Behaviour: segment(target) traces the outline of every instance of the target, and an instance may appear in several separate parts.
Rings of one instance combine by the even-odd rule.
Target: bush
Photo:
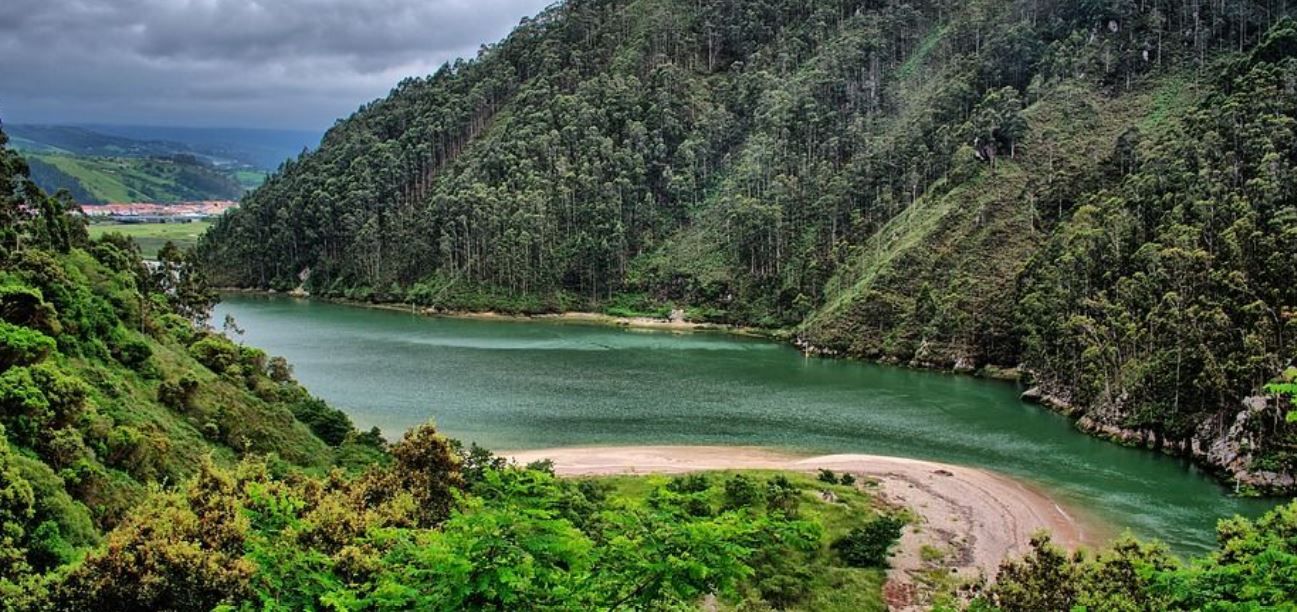
[[[819,469],[818,481],[830,484],[838,484],[839,481],[836,475],[832,470],[824,469]]]
[[[36,328],[47,333],[58,334],[60,330],[55,309],[44,301],[43,294],[37,289],[21,284],[0,284],[0,319],[18,325]]]
[[[176,380],[165,381],[158,386],[158,401],[167,407],[180,412],[186,412],[193,409],[193,405],[199,386],[198,380],[192,374],[187,374]]]
[[[424,528],[439,525],[449,517],[458,491],[464,489],[464,482],[460,473],[460,461],[449,440],[437,432],[433,424],[426,424],[407,431],[402,440],[390,449],[394,464],[387,487],[390,491],[403,490],[409,493],[416,504],[418,524]]]
[[[269,359],[267,370],[267,374],[274,382],[282,384],[293,381],[293,370],[291,365],[284,357],[276,356]]]
[[[110,352],[115,360],[130,368],[138,370],[145,364],[152,355],[152,350],[147,343],[133,337],[129,333],[119,328],[113,333]]]
[[[800,492],[796,486],[783,475],[777,475],[767,483],[766,498],[768,511],[778,512],[790,517],[795,516],[798,512],[800,504]]]
[[[875,518],[864,525],[853,529],[847,534],[833,543],[832,547],[849,567],[886,567],[890,548],[900,539],[905,521],[897,517],[885,515]]]
[[[697,473],[673,477],[665,487],[670,491],[681,494],[698,493],[704,492],[711,488],[711,483],[705,474]]]
[[[0,371],[16,366],[23,366],[35,364],[45,359],[56,347],[56,341],[37,330],[21,327],[0,321]]]
[[[308,396],[291,405],[292,413],[298,420],[307,425],[314,434],[331,446],[340,446],[346,439],[348,434],[353,431],[353,425],[349,418],[342,412],[329,406],[325,401]]]
[[[754,507],[760,504],[763,499],[761,490],[754,479],[742,474],[736,474],[724,483],[724,510],[731,510]]]
[[[217,374],[224,374],[240,362],[241,352],[238,347],[223,337],[213,335],[209,335],[192,344],[189,348],[189,354],[200,363]]]

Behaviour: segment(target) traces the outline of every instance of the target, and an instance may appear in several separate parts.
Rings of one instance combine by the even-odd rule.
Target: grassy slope
[[[276,453],[282,460],[305,467],[322,469],[334,463],[335,452],[309,431],[277,397],[266,380],[254,387],[238,378],[214,374],[191,356],[183,339],[170,334],[146,335],[133,330],[140,297],[120,274],[110,271],[82,250],[62,257],[63,268],[72,284],[85,287],[116,305],[126,339],[145,343],[152,352],[145,367],[131,368],[111,358],[55,352],[47,359],[63,372],[87,384],[87,415],[80,426],[92,445],[103,445],[93,460],[104,468],[108,481],[78,502],[64,501],[68,509],[61,522],[76,521],[78,516],[92,516],[102,524],[112,524],[147,496],[150,485],[180,483],[208,457],[220,464],[230,464],[243,452]],[[158,400],[160,384],[186,376],[197,378],[199,385],[192,406],[182,412],[164,405]],[[43,493],[62,495],[66,484],[30,450],[18,448],[33,460],[29,471],[40,476],[53,487]]]
[[[826,303],[801,328],[811,342],[855,354],[917,360],[947,367],[979,351],[965,340],[987,320],[1012,321],[1011,296],[1022,268],[1047,237],[1048,200],[1066,198],[1071,186],[1100,171],[1100,164],[1109,157],[1121,133],[1134,124],[1144,130],[1159,129],[1196,96],[1180,77],[1173,76],[1142,85],[1137,91],[1114,97],[1070,83],[1054,88],[1029,107],[1025,113],[1031,128],[1015,159],[1001,158],[996,168],[978,167],[977,175],[947,193],[924,197],[891,221],[854,254],[828,285]],[[926,283],[937,306],[938,320],[920,320],[915,301]]]
[[[139,224],[99,223],[91,224],[88,228],[91,239],[97,239],[108,233],[120,233],[132,238],[140,247],[142,255],[146,258],[153,258],[164,244],[169,241],[184,249],[195,245],[199,236],[211,226],[209,221],[187,223],[159,223]]]
[[[226,185],[218,190],[188,183],[179,164],[166,160],[146,158],[94,157],[43,154],[31,156],[54,167],[76,180],[95,197],[105,202],[170,202],[201,199],[223,199],[236,197],[242,186],[214,170],[194,168],[208,179]]]

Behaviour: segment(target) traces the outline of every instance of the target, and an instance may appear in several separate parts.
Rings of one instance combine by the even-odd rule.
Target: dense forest
[[[1264,385],[1293,375],[1297,255],[1296,146],[1297,29],[1283,0],[754,1],[568,0],[523,23],[506,39],[427,77],[409,79],[329,130],[319,150],[288,162],[201,242],[200,255],[216,283],[457,310],[549,311],[583,309],[660,315],[678,309],[690,319],[788,329],[811,351],[970,371],[1022,365],[1039,398],[1078,417],[1083,428],[1124,441],[1193,456],[1257,491],[1297,488],[1297,435],[1284,403],[1262,397]]]

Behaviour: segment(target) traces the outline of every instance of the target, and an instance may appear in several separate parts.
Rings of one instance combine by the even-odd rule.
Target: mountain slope
[[[246,190],[260,185],[266,173],[313,146],[319,135],[308,132],[281,130],[184,128],[127,126],[6,125],[13,147],[23,153],[29,163],[32,180],[50,193],[67,188],[77,203],[167,202],[238,199]]]
[[[1293,487],[1295,434],[1279,401],[1243,401],[1293,362],[1293,282],[1281,270],[1292,262],[1289,124],[1297,114],[1288,104],[1297,48],[1281,3],[1200,3],[1172,0],[1145,3],[766,1],[691,3],[675,0],[573,0],[550,9],[477,58],[404,83],[329,131],[320,150],[287,165],[211,230],[199,248],[221,284],[286,289],[300,285],[317,294],[455,309],[683,308],[693,318],[795,329],[803,344],[817,350],[962,370],[1024,364],[1053,404],[1084,417],[1081,425],[1127,441],[1194,455],[1260,489]],[[1182,274],[1198,274],[1186,295]]]

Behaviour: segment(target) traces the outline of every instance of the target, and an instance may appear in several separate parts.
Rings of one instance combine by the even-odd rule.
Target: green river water
[[[242,341],[290,359],[298,379],[315,394],[348,413],[362,430],[376,425],[390,438],[432,418],[446,434],[502,451],[580,445],[704,444],[761,446],[807,453],[852,452],[901,456],[982,467],[1034,482],[1070,506],[1088,512],[1119,530],[1162,539],[1182,553],[1199,552],[1212,546],[1216,519],[1236,513],[1256,515],[1276,502],[1235,498],[1205,474],[1185,462],[1156,453],[1120,447],[1077,432],[1068,419],[1020,401],[1014,384],[849,361],[809,358],[785,344],[714,333],[675,333],[556,322],[487,321],[441,318],[280,297],[228,295],[215,311],[215,322],[230,312],[246,332]]]

